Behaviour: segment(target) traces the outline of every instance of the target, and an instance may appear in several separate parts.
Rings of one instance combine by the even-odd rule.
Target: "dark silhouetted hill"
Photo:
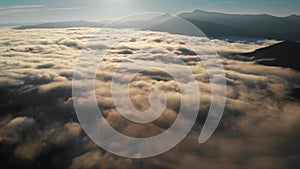
[[[298,71],[300,71],[300,43],[294,42],[286,41],[274,45],[256,50],[254,52],[242,54],[249,57],[253,57],[256,62],[263,65],[272,66],[277,66],[286,67],[294,69]]]

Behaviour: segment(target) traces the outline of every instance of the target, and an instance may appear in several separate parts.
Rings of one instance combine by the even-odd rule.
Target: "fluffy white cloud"
[[[202,58],[208,61],[213,66],[217,60],[210,60],[215,49],[221,53],[239,53],[248,52],[277,42],[269,40],[254,43],[234,42],[229,42],[221,40],[212,40],[213,49],[203,38],[169,34],[125,29],[69,28],[71,29],[33,29],[24,30],[0,29],[0,68],[0,95],[2,113],[0,117],[0,152],[2,156],[11,155],[12,159],[4,159],[6,166],[15,166],[14,162],[24,162],[32,168],[38,168],[45,164],[49,164],[53,168],[192,168],[196,166],[203,168],[294,168],[298,165],[300,142],[299,114],[300,102],[289,93],[300,83],[300,73],[285,68],[261,66],[249,61],[241,61],[222,58],[227,77],[227,102],[222,121],[218,129],[211,139],[202,145],[197,144],[198,135],[209,109],[211,96],[211,88],[206,70],[194,52],[203,54]],[[148,137],[162,132],[170,126],[176,118],[180,105],[181,96],[178,84],[168,73],[159,69],[146,69],[138,73],[131,82],[129,94],[133,105],[140,110],[146,110],[151,106],[147,97],[154,88],[163,90],[168,101],[166,109],[160,117],[152,123],[142,125],[130,122],[119,114],[116,110],[111,95],[111,79],[114,75],[114,71],[121,62],[129,64],[133,62],[141,64],[151,61],[176,72],[182,81],[190,78],[178,71],[181,65],[176,58],[182,59],[192,71],[199,87],[201,94],[201,102],[199,114],[196,124],[186,139],[175,148],[164,154],[153,158],[136,160],[117,157],[98,148],[83,132],[77,120],[72,104],[73,100],[71,94],[73,70],[77,59],[81,54],[97,54],[113,45],[106,55],[98,70],[96,80],[96,89],[97,101],[106,119],[113,127],[121,132],[131,136]],[[113,39],[125,34],[134,34],[126,39],[122,39],[120,44],[114,44]],[[88,62],[84,62],[81,77],[91,72]],[[96,55],[82,55],[81,59],[86,61],[93,60]],[[121,76],[117,78],[120,84],[126,80],[127,76]],[[84,98],[81,104],[88,104],[90,98]],[[128,71],[133,72],[139,67],[132,67]],[[183,41],[189,42],[193,46],[187,46]],[[83,81],[82,86],[88,85]]]

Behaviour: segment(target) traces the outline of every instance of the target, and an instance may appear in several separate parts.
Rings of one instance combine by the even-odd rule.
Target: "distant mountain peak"
[[[231,16],[235,15],[242,16],[263,16],[272,17],[279,18],[283,18],[285,17],[272,16],[274,15],[266,14],[244,14],[232,13],[228,13],[213,11],[208,11],[197,9],[192,12],[185,12],[181,14],[203,14],[210,15],[214,14],[221,15],[227,15]],[[299,15],[293,14],[289,16],[287,17],[299,17]]]
[[[190,13],[197,14],[203,14],[207,15],[212,14],[218,14],[227,15],[224,13],[218,12],[208,11],[202,10],[196,9],[198,10],[194,10],[194,11]]]
[[[216,12],[210,12],[202,10],[197,9],[192,12],[187,12],[179,14],[178,16],[187,20],[196,25],[201,29],[204,29],[204,33],[214,37],[220,34],[224,34],[221,36],[239,36],[254,37],[272,39],[276,39],[296,41],[300,41],[300,29],[299,31],[300,23],[300,16],[294,15],[287,17],[282,17],[274,16],[266,14],[227,14]],[[207,29],[205,28],[209,27],[205,25],[204,22],[208,22],[216,25],[211,27]],[[227,29],[231,27],[231,30]],[[209,31],[205,32],[205,29]],[[204,24],[199,24],[201,22]]]
[[[207,11],[197,9],[192,12],[199,12],[206,13],[210,13]]]
[[[173,18],[173,16],[169,13],[165,13],[161,15],[155,18]]]
[[[292,14],[288,16],[286,17],[300,17],[300,16],[295,14]]]
[[[300,20],[300,16],[295,14],[291,14],[293,15],[290,15],[286,17],[285,18],[293,20]]]

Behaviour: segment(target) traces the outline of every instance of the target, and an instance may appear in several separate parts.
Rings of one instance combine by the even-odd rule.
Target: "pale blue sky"
[[[192,11],[196,9],[229,13],[236,13],[243,14],[247,13],[254,14],[270,14],[280,16],[285,16],[293,14],[300,14],[300,0],[255,0],[257,1],[249,0],[0,0],[0,23],[15,22],[42,22],[55,21],[78,20],[89,20],[93,21],[108,20],[139,12],[168,12],[174,14],[176,14],[187,11]]]

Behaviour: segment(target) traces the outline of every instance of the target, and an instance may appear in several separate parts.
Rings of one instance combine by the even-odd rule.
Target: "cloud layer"
[[[210,56],[215,52],[202,38],[177,35],[171,35],[166,33],[125,29],[70,28],[68,29],[41,29],[23,30],[1,29],[0,46],[0,97],[0,106],[2,111],[0,115],[0,154],[3,162],[0,166],[14,168],[38,168],[42,167],[51,168],[162,168],[204,168],[299,168],[300,126],[299,100],[293,97],[290,92],[300,83],[300,73],[288,69],[258,65],[249,61],[222,59],[223,64],[226,71],[227,85],[227,103],[221,123],[213,137],[200,146],[197,140],[210,105],[211,89],[207,73],[194,51],[203,54],[203,58],[209,61]],[[183,142],[163,155],[146,159],[129,159],[116,156],[106,152],[93,143],[85,134],[77,120],[73,107],[71,92],[73,71],[77,59],[82,53],[89,54],[94,54],[110,47],[113,46],[106,55],[97,73],[96,88],[97,101],[107,121],[117,130],[130,136],[147,137],[161,133],[169,127],[175,120],[179,109],[181,95],[178,85],[169,74],[158,69],[146,69],[138,73],[130,85],[130,98],[136,109],[143,111],[150,107],[148,96],[153,89],[160,89],[164,91],[168,100],[166,109],[158,119],[151,123],[142,125],[128,121],[116,111],[110,92],[111,79],[114,75],[114,71],[121,61],[128,62],[142,63],[146,60],[163,64],[168,63],[171,68],[179,64],[175,58],[180,58],[188,65],[197,81],[201,95],[201,101],[198,119],[193,129]],[[262,41],[250,43],[238,42],[229,42],[215,39],[211,41],[212,46],[221,53],[234,52],[248,52],[274,43],[277,41]],[[134,34],[118,44],[112,44],[112,40],[124,34]],[[82,71],[82,77],[90,71],[88,63]],[[93,55],[84,55],[82,59],[93,59]],[[117,77],[120,84],[128,77]],[[189,78],[177,72],[182,79]],[[193,46],[187,46],[183,41],[189,42]],[[83,103],[88,104],[88,99]]]

